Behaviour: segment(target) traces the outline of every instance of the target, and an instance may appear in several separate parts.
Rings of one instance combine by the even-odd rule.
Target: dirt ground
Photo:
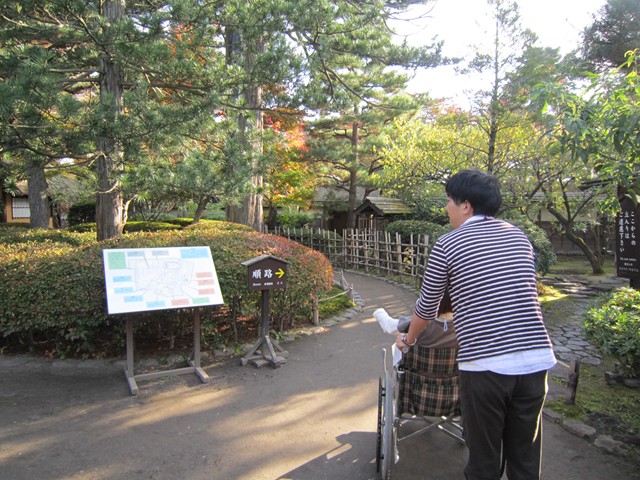
[[[393,339],[382,332],[371,313],[382,305],[394,316],[408,312],[416,301],[413,292],[367,277],[347,273],[347,278],[361,295],[364,306],[357,315],[331,327],[283,344],[290,356],[281,368],[241,366],[237,359],[223,359],[204,367],[211,381],[203,384],[194,374],[160,378],[139,383],[140,393],[131,396],[123,371],[125,360],[91,361],[51,361],[22,356],[0,356],[0,479],[5,480],[47,479],[56,480],[186,479],[269,480],[376,479],[375,457],[379,378],[382,373],[382,351]],[[640,479],[637,466],[627,459],[608,455],[552,422],[544,420],[544,479],[583,480],[617,480]],[[466,458],[465,447],[435,431],[400,445],[400,460],[392,470],[392,479],[460,479]]]

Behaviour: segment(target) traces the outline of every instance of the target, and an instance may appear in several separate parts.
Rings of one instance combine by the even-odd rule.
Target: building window
[[[17,197],[19,198],[14,197],[12,203],[12,216],[14,219],[23,218],[30,218],[30,214],[29,203],[28,198],[24,197]]]

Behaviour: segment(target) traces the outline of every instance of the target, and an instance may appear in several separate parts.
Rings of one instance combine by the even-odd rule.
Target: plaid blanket
[[[457,349],[453,348],[434,349],[415,345],[405,356],[400,367],[399,384],[398,415],[405,413],[427,416],[447,416],[460,414],[459,401],[459,384],[458,367],[456,361]]]

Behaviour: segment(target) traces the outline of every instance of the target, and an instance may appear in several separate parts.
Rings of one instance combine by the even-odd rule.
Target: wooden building
[[[30,213],[27,181],[17,182],[16,186],[17,194],[13,195],[10,193],[2,190],[2,202],[3,208],[1,221],[7,223],[30,223]]]
[[[373,196],[368,196],[360,206],[355,211],[357,229],[382,230],[392,221],[407,219],[412,213],[412,209],[399,199]]]

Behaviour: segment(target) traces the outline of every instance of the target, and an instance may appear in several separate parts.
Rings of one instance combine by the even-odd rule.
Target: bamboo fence
[[[419,288],[426,267],[430,245],[428,235],[412,235],[407,239],[403,240],[400,234],[392,234],[387,232],[374,230],[344,229],[341,234],[336,231],[303,228],[299,229],[279,228],[272,233],[290,239],[322,253],[327,257],[334,267],[364,272],[369,274],[391,278],[397,278],[404,283],[412,283]]]

